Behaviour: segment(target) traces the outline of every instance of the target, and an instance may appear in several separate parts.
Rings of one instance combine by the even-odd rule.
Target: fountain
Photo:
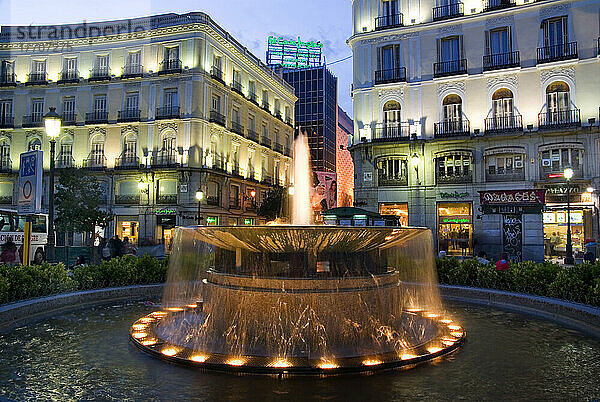
[[[443,313],[434,268],[431,231],[419,228],[311,226],[312,214],[308,198],[310,171],[306,138],[299,134],[294,146],[295,188],[292,225],[229,227],[197,227],[179,228],[175,236],[169,271],[163,297],[163,309],[141,318],[132,325],[129,336],[141,350],[169,361],[208,369],[279,374],[323,374],[391,368],[416,364],[452,352],[464,342],[466,332]]]

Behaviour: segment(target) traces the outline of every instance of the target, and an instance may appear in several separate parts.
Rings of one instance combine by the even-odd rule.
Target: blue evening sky
[[[127,18],[172,12],[183,13],[194,11],[206,12],[219,24],[256,55],[265,61],[266,44],[268,35],[288,35],[292,37],[300,36],[304,40],[321,40],[324,44],[324,53],[328,63],[347,57],[352,53],[345,42],[351,33],[351,0],[304,0],[294,1],[272,0],[206,0],[200,1],[170,0],[166,1],[120,0],[84,1],[62,0],[45,1],[33,0],[0,0],[0,24],[29,25],[44,25],[64,23],[90,22],[106,20]],[[352,107],[350,92],[350,85],[352,81],[352,64],[350,59],[330,66],[330,70],[338,77],[338,97],[340,106],[352,117]]]

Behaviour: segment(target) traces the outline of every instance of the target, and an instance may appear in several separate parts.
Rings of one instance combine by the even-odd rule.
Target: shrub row
[[[600,306],[600,262],[592,263],[584,263],[569,267],[548,262],[538,263],[527,261],[516,263],[511,263],[508,271],[497,271],[493,263],[485,265],[474,259],[460,261],[455,258],[443,258],[436,261],[439,282],[443,284],[468,286],[504,290],[558,298],[571,301],[593,305]]]
[[[146,255],[142,257],[126,256],[104,261],[100,264],[75,267],[72,271],[68,271],[62,264],[52,265],[46,263],[39,265],[26,266],[18,265],[14,266],[6,265],[0,265],[0,303],[3,303],[77,290],[83,290],[115,286],[120,286],[155,283],[161,283],[165,281],[168,264],[168,260],[159,260]]]

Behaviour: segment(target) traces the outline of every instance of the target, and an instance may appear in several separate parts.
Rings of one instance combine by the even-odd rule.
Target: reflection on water
[[[127,336],[129,325],[137,318],[157,308],[141,303],[107,306],[66,314],[0,335],[0,397],[22,400],[31,399],[91,399],[166,400],[198,398],[208,400],[252,399],[259,400],[310,398],[332,400],[352,400],[373,398],[375,389],[378,400],[429,399],[505,399],[586,400],[600,398],[600,343],[573,331],[525,316],[461,304],[445,305],[451,314],[470,331],[466,345],[453,355],[409,370],[379,373],[371,376],[357,375],[317,379],[299,377],[281,380],[262,376],[237,376],[199,371],[171,365],[141,353],[130,344]]]

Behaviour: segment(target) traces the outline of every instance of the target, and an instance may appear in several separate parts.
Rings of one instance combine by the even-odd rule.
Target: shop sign
[[[469,197],[469,193],[468,192],[464,192],[460,193],[456,191],[452,192],[440,192],[439,196],[441,199],[456,198],[462,199],[465,198]]]
[[[244,218],[244,225],[254,225],[254,219],[252,218]],[[210,216],[209,218],[211,218]]]
[[[442,224],[471,224],[472,222],[472,217],[470,216],[464,215],[466,216],[440,216],[439,219],[439,223]]]
[[[515,205],[532,204],[545,204],[545,190],[541,190],[515,190],[493,191],[480,191],[480,203],[483,205],[500,204],[504,205],[509,204]]]
[[[218,225],[218,217],[212,216],[208,216],[206,220],[207,224],[207,225],[214,226]]]
[[[592,195],[593,194],[589,192],[585,192],[581,194],[581,202],[584,203],[593,203]]]
[[[552,186],[547,187],[547,191],[549,194],[556,195],[566,195],[567,193],[568,188],[566,184],[562,185]],[[577,184],[573,184],[569,186],[569,190],[571,194],[576,193],[580,193],[581,189],[579,185]]]
[[[175,209],[165,208],[160,208],[155,210],[155,215],[171,215],[176,214],[176,210]]]

